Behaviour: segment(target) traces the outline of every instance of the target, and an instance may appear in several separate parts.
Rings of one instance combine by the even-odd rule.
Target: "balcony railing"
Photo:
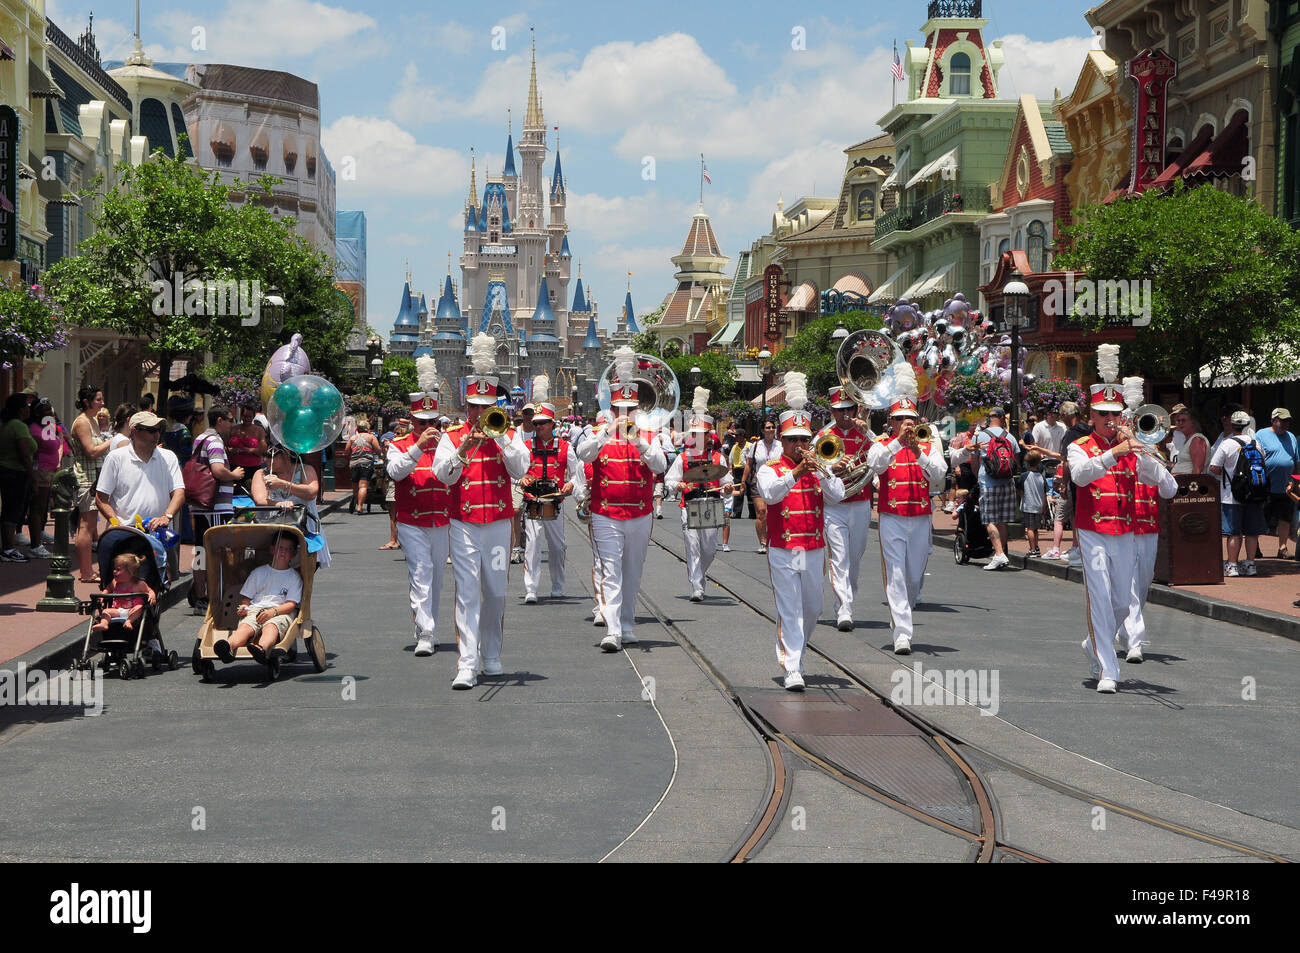
[[[947,18],[981,18],[981,0],[932,0],[928,6],[928,19]]]
[[[902,204],[878,218],[876,224],[876,239],[896,231],[909,231],[949,214],[967,212],[988,212],[987,186],[958,187],[949,186],[921,200]]]

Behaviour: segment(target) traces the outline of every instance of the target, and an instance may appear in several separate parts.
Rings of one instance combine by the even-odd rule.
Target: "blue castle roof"
[[[487,230],[489,201],[494,196],[500,200],[502,219],[502,235],[512,233],[512,228],[509,216],[509,205],[504,184],[498,181],[486,184],[480,215],[478,230],[482,232]]]
[[[585,312],[589,310],[584,293],[581,276],[576,280],[576,288],[572,306],[570,310],[573,312]]]
[[[628,333],[633,334],[640,333],[635,317],[635,313],[632,302],[629,289],[626,296],[624,305],[626,316],[626,325]]]
[[[594,314],[589,317],[585,341],[583,345],[584,349],[592,348],[599,349],[601,345],[597,333]]]
[[[539,288],[538,303],[532,319],[534,332],[529,340],[550,343],[558,343],[558,339],[552,332],[555,326],[556,318],[549,303],[549,293],[544,275]]]
[[[464,228],[464,232],[472,232],[481,231],[476,212],[473,207],[468,207],[466,211],[466,220]]]
[[[405,282],[398,314],[394,322],[394,327],[411,326],[419,327],[418,310],[412,297],[409,282]]]
[[[392,332],[389,337],[390,343],[395,342],[417,342],[419,338],[418,334],[411,332]]]
[[[461,310],[455,298],[452,285],[452,279],[449,273],[446,277],[443,291],[437,305],[436,322],[453,321],[459,324],[461,320]]]
[[[516,176],[516,171],[514,159],[514,151],[512,134],[508,134],[508,139],[504,172],[504,176]]]
[[[433,349],[429,346],[426,345],[418,347],[412,352],[411,357],[414,359],[424,356],[433,357]]]
[[[561,164],[560,153],[557,149],[550,196],[552,201],[564,201],[566,193]]]
[[[418,315],[427,315],[429,312],[427,302],[425,295],[422,292],[419,297],[416,310]]]
[[[566,232],[563,238],[562,245],[560,252],[560,258],[570,258],[572,257]]]

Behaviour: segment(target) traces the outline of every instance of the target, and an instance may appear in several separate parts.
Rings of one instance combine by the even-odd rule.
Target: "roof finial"
[[[508,137],[512,136],[512,122],[511,107],[507,106],[508,120]]]
[[[449,250],[447,253],[447,261],[448,259],[447,270],[449,277],[451,273],[451,253]]]
[[[471,146],[471,181],[469,189],[468,204],[472,207],[477,206],[476,174],[474,148]]]
[[[531,45],[531,67],[527,109],[525,121],[525,130],[536,129],[544,129],[544,122],[537,89],[535,43],[535,35],[532,27],[530,27]]]

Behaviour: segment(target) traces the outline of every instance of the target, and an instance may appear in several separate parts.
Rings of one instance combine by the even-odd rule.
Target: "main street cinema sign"
[[[4,104],[0,109],[0,260],[11,260],[16,257],[18,240],[17,153],[19,133],[19,120],[14,108]]]
[[[771,264],[765,269],[764,276],[765,312],[766,316],[764,337],[767,341],[774,344],[782,339],[782,322],[780,317],[781,299],[781,288],[783,276],[783,271],[779,265]]]
[[[1128,192],[1137,193],[1144,191],[1164,170],[1167,86],[1176,76],[1177,64],[1166,52],[1145,49],[1126,64],[1125,75],[1136,83],[1132,152],[1133,169]]]

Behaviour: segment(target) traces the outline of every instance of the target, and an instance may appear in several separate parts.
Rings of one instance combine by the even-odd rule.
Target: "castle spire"
[[[476,175],[474,151],[472,146],[471,151],[471,182],[469,188],[468,204],[472,207],[477,207],[478,203],[476,185]]]
[[[506,149],[506,156],[503,177],[515,177],[517,176],[514,158],[514,150],[512,134],[512,122],[509,116],[509,108],[508,111],[508,137]]]
[[[531,41],[532,47],[530,80],[526,115],[524,128],[527,130],[544,128],[544,121],[539,99],[537,87],[535,47],[535,34]],[[530,35],[534,33],[531,26]]]

